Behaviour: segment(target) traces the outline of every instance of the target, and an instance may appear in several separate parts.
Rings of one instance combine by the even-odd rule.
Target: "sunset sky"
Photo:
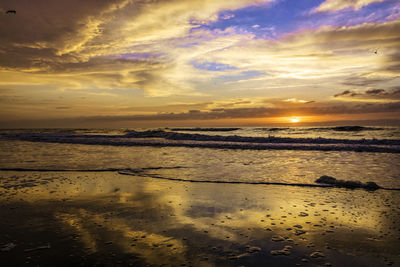
[[[145,127],[168,126],[258,126],[278,123],[302,125],[312,124],[396,124],[400,118],[400,0],[84,0],[1,0],[0,5],[0,127]],[[16,14],[5,12],[14,9]]]

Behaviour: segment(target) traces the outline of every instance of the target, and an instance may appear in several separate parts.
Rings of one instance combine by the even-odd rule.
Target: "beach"
[[[116,266],[262,266],[365,266],[400,265],[400,229],[398,225],[400,200],[398,192],[377,190],[373,192],[360,189],[353,190],[337,188],[307,188],[287,186],[197,183],[170,181],[123,175],[113,172],[22,172],[2,171],[1,206],[0,240],[2,247],[0,262],[1,266]]]
[[[172,266],[214,267],[305,266],[366,267],[400,266],[400,0],[140,0],[30,1],[0,0],[0,267],[127,266],[147,267]]]
[[[0,266],[305,266],[400,266],[400,228],[397,223],[400,219],[399,142],[396,134],[397,129],[381,130],[366,128],[353,133],[354,127],[344,133],[329,129],[323,138],[315,138],[315,128],[300,138],[285,137],[286,127],[281,136],[259,138],[260,131],[272,131],[277,135],[280,130],[240,129],[231,133],[227,130],[207,129],[199,134],[176,134],[168,130],[135,131],[87,130],[23,130],[3,131],[0,137]],[[196,142],[216,142],[215,147],[199,146]],[[370,134],[381,134],[380,138],[363,139]],[[289,130],[307,133],[307,128]],[[376,183],[377,187],[365,187],[370,182]],[[325,177],[321,183],[316,180]],[[336,184],[328,184],[333,179]],[[323,145],[331,146],[328,150]]]

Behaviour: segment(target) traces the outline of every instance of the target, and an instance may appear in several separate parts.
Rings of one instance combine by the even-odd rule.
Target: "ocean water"
[[[306,184],[315,184],[315,180],[321,176],[326,175],[342,180],[360,181],[364,183],[372,181],[385,188],[400,188],[400,127],[371,127],[347,126],[345,127],[298,127],[276,128],[171,128],[149,129],[50,129],[0,130],[0,170],[24,171],[28,170],[37,171],[111,171],[136,174],[146,179],[165,179],[210,182]]]

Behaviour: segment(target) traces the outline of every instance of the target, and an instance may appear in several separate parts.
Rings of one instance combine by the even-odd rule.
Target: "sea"
[[[39,172],[60,171],[105,172],[109,171],[142,176],[145,179],[165,179],[185,182],[220,183],[277,184],[288,185],[319,185],[316,181],[320,176],[329,176],[341,181],[354,181],[362,185],[371,181],[384,188],[400,189],[400,127],[359,126],[313,127],[243,127],[233,128],[152,128],[88,129],[6,129],[0,130],[0,171],[35,171]]]

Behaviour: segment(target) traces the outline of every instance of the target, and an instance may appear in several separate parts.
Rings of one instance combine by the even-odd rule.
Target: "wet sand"
[[[360,189],[286,187],[273,185],[218,184],[194,183],[121,175],[115,172],[25,172],[1,171],[0,176],[0,266],[221,266],[400,266],[400,192],[379,190],[371,192]]]

